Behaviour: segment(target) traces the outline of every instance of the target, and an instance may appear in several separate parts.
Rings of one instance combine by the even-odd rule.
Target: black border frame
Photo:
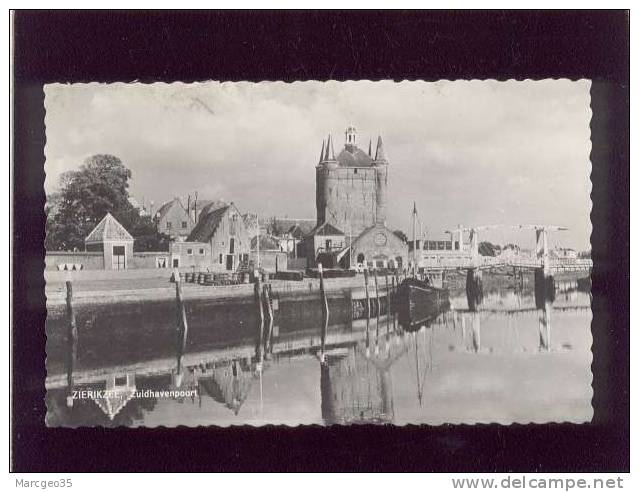
[[[629,13],[625,11],[350,11],[18,11],[14,13],[14,120],[12,294],[13,307],[12,470],[18,472],[144,471],[453,471],[478,472],[629,471]],[[44,199],[44,83],[89,81],[304,80],[508,78],[549,78],[592,78],[592,167],[593,329],[594,421],[588,424],[373,427],[267,427],[122,429],[49,429],[44,426],[45,307],[43,271]]]

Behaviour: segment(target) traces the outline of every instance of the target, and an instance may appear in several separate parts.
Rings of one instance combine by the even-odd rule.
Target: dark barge
[[[407,327],[412,325],[417,320],[427,319],[449,307],[449,293],[447,289],[438,288],[433,286],[427,281],[409,277],[402,282],[397,290],[395,305],[398,315],[398,320],[401,325]]]

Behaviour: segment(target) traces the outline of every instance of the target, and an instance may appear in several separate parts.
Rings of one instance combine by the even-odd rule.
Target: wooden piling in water
[[[374,280],[376,299],[376,314],[377,318],[379,318],[380,312],[380,301],[378,287],[378,281],[377,272],[375,269],[373,272],[374,276]]]
[[[322,321],[323,319],[321,330],[321,344],[320,361],[324,364],[324,356],[326,339],[328,326],[329,316],[329,312],[327,296],[325,290],[324,284],[323,269],[321,262],[318,266],[318,270],[320,285],[320,294],[322,306]]]
[[[396,279],[394,275],[391,280],[392,280],[392,291],[393,303],[396,296],[396,288],[397,290]],[[389,309],[389,314],[391,311],[389,307]]]
[[[271,347],[271,339],[274,320],[273,307],[271,301],[271,288],[270,284],[264,284],[263,289],[263,299],[267,314],[268,319],[268,323],[266,335],[264,339],[264,349],[266,354],[270,353]]]
[[[66,281],[66,308],[68,324],[67,340],[68,348],[67,379],[67,406],[72,408],[73,404],[74,378],[73,375],[77,357],[77,350],[78,338],[77,327],[73,305],[73,290],[71,281]]]
[[[378,287],[378,282],[377,273],[376,269],[373,270],[376,299],[376,345],[378,340],[379,334],[379,324],[380,310],[381,306],[380,301]]]
[[[182,360],[185,352],[188,334],[188,323],[183,297],[181,282],[178,279],[175,283],[176,287],[177,326],[177,330],[179,339],[178,343],[177,366],[177,375],[181,374],[182,370]]]
[[[386,315],[390,315],[391,300],[391,296],[389,288],[388,275],[389,274],[385,273],[385,277],[386,297]]]
[[[367,319],[370,319],[371,313],[370,298],[368,286],[368,271],[366,268],[364,271],[364,277],[365,291],[367,307]]]
[[[261,280],[258,272],[255,276],[254,288],[254,292],[257,316],[256,331],[256,343],[255,347],[256,353],[256,357],[258,368],[260,368],[263,354],[263,341],[264,319],[264,310],[263,306]]]

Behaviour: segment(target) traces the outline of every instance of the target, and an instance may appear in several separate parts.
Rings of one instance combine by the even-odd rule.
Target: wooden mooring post
[[[329,310],[327,296],[325,291],[323,271],[323,267],[320,262],[318,265],[319,282],[320,292],[320,298],[322,310],[321,342],[320,357],[320,362],[323,363],[325,362],[325,348],[327,333],[329,318]]]
[[[390,286],[387,273],[385,273],[385,281],[386,295],[387,301],[386,310],[386,314],[390,314]]]
[[[391,304],[391,295],[389,287],[388,275],[389,274],[385,273],[385,277],[386,297],[386,305],[387,327],[387,333],[389,332],[390,326]]]
[[[377,270],[375,269],[373,270],[375,290],[376,300],[376,336],[379,337],[379,329],[380,305],[380,300],[379,296],[378,285]]]
[[[77,358],[77,353],[78,337],[77,328],[73,304],[73,290],[71,281],[66,281],[66,311],[68,323],[67,341],[68,347],[67,376],[67,406],[72,408],[73,404],[74,378],[74,370]]]
[[[366,268],[364,271],[364,279],[365,291],[367,310],[367,319],[370,319],[371,315],[371,311],[370,298],[368,286],[368,271]]]
[[[373,272],[374,276],[374,280],[376,299],[376,308],[377,306],[376,314],[378,318],[380,314],[380,301],[378,287],[378,281],[377,272],[375,269]]]
[[[264,340],[264,346],[265,358],[270,353],[271,349],[271,340],[274,322],[273,306],[271,300],[271,284],[264,284],[263,289],[263,301],[265,306],[268,319],[267,331]]]
[[[256,368],[257,372],[261,371],[262,366],[263,350],[264,313],[264,309],[262,295],[262,287],[259,272],[255,272],[254,293],[257,317],[256,328],[256,333],[255,354],[257,367]]]
[[[175,277],[176,295],[177,319],[178,344],[177,363],[177,373],[178,381],[181,381],[182,365],[183,358],[186,348],[188,333],[188,322],[183,297],[182,288],[179,275]]]

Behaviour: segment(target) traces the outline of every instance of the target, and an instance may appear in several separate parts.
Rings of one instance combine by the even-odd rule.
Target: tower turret
[[[343,232],[356,238],[364,230],[378,223],[384,225],[386,218],[387,162],[381,138],[377,139],[377,147],[373,150],[372,139],[367,150],[358,148],[357,131],[354,125],[350,125],[345,129],[345,146],[336,153],[334,148],[335,142],[330,133],[322,145],[320,162],[316,166],[316,205],[318,225],[329,223]]]
[[[386,221],[386,196],[388,181],[388,174],[387,170],[388,166],[388,162],[385,156],[381,134],[378,138],[375,159],[372,163],[376,170],[376,196],[375,219],[376,224],[381,225],[385,225]]]
[[[332,137],[329,133],[327,142],[326,147],[325,161],[328,166],[332,168],[337,166],[338,163],[335,157],[332,139]]]
[[[316,198],[317,220],[317,225],[323,224],[328,218],[328,211],[329,205],[333,191],[337,183],[337,177],[335,173],[338,166],[338,163],[335,157],[331,135],[329,134],[327,140],[322,142],[322,149],[319,162],[316,168]]]
[[[385,155],[382,138],[380,134],[378,137],[375,159],[376,162],[382,162],[388,164]]]
[[[357,130],[353,125],[349,125],[345,131],[345,146],[351,153],[353,149],[357,147]]]

